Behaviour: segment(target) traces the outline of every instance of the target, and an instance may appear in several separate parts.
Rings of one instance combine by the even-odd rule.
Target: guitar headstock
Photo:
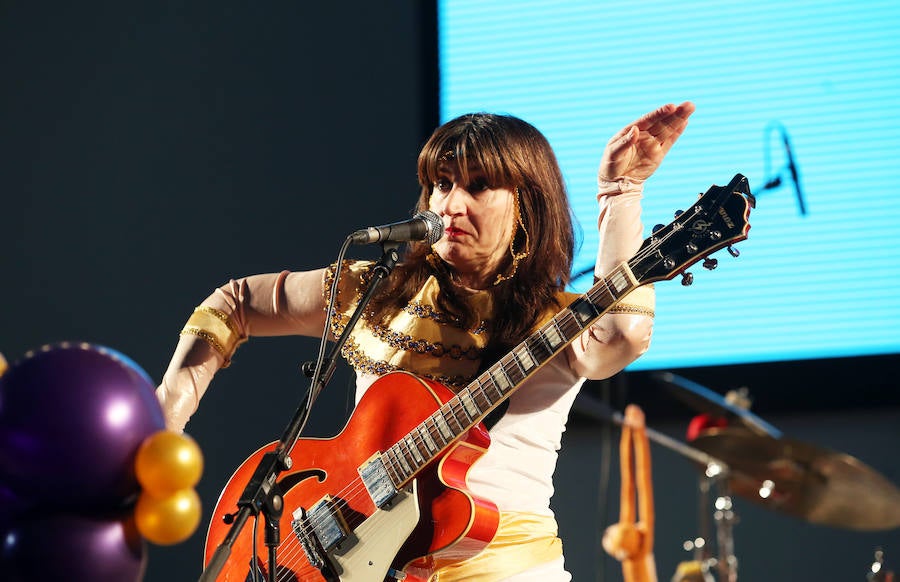
[[[714,269],[717,261],[707,256],[726,246],[734,257],[740,254],[730,246],[747,238],[750,209],[755,207],[755,198],[750,192],[747,177],[737,173],[726,187],[714,185],[687,210],[677,215],[674,221],[667,225],[655,227],[652,235],[645,240],[637,253],[628,264],[640,284],[670,279],[680,272],[683,276],[682,284],[691,285],[692,277],[685,269],[704,258],[704,267]]]

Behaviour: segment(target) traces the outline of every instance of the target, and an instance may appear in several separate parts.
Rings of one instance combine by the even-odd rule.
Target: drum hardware
[[[870,569],[866,576],[867,582],[893,582],[894,578],[894,572],[887,569],[884,556],[884,551],[880,548],[876,548],[874,554],[874,560],[870,566]]]
[[[727,463],[731,470],[728,480],[730,488],[736,495],[775,511],[787,514],[816,524],[862,531],[890,530],[900,526],[900,489],[876,471],[852,456],[792,439],[756,435],[744,430],[727,428],[710,428],[691,442],[693,446]]]
[[[755,434],[777,438],[782,437],[782,432],[750,411],[751,398],[746,388],[729,391],[724,397],[712,390],[690,380],[669,372],[653,374],[653,378],[667,387],[674,396],[698,412],[711,414],[722,417],[731,425],[735,423]]]

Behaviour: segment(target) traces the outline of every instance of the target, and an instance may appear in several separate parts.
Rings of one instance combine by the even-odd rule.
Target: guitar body
[[[467,493],[465,478],[470,467],[487,449],[490,439],[482,424],[473,427],[426,466],[387,506],[376,507],[357,470],[374,455],[389,448],[454,395],[443,385],[398,371],[378,379],[366,392],[341,433],[330,439],[299,439],[291,452],[291,468],[278,476],[284,499],[284,512],[280,520],[281,543],[277,550],[278,581],[321,581],[327,579],[311,562],[291,524],[301,508],[307,511],[325,498],[340,506],[340,519],[351,533],[327,553],[333,572],[341,582],[383,581],[391,568],[406,573],[406,581],[425,580],[440,567],[467,559],[482,550],[495,534],[499,518],[495,504]],[[223,489],[212,516],[206,540],[204,563],[208,562],[230,528],[222,517],[237,510],[237,503],[263,455],[276,447],[275,442],[256,451],[235,472]],[[247,523],[232,546],[231,554],[218,579],[223,581],[246,582],[252,567],[268,577],[268,550],[264,543],[264,528],[261,520],[257,534],[257,555],[253,552],[252,523]]]

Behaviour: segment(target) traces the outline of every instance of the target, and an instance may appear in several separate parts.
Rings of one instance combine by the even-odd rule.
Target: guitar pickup
[[[317,558],[315,549],[321,548],[322,552],[327,552],[345,540],[350,530],[344,517],[331,495],[326,495],[307,511],[301,508],[294,512],[294,518],[291,524],[304,549],[310,562],[318,567],[322,560]],[[315,538],[316,544],[312,544],[311,533]]]
[[[312,528],[314,534],[323,550],[327,552],[345,540],[348,536],[349,528],[343,516],[331,495],[327,495],[309,509],[307,516],[307,522]]]
[[[380,455],[376,454],[357,470],[375,506],[379,508],[384,508],[397,495],[398,491],[388,474]]]

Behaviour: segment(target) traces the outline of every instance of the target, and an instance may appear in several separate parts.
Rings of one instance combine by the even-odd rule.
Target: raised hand
[[[687,101],[679,105],[669,103],[639,118],[615,134],[608,142],[602,158],[598,176],[600,180],[612,181],[622,178],[629,178],[633,180],[643,180],[652,175],[672,146],[682,133],[687,125],[688,119],[695,109],[693,102]]]

